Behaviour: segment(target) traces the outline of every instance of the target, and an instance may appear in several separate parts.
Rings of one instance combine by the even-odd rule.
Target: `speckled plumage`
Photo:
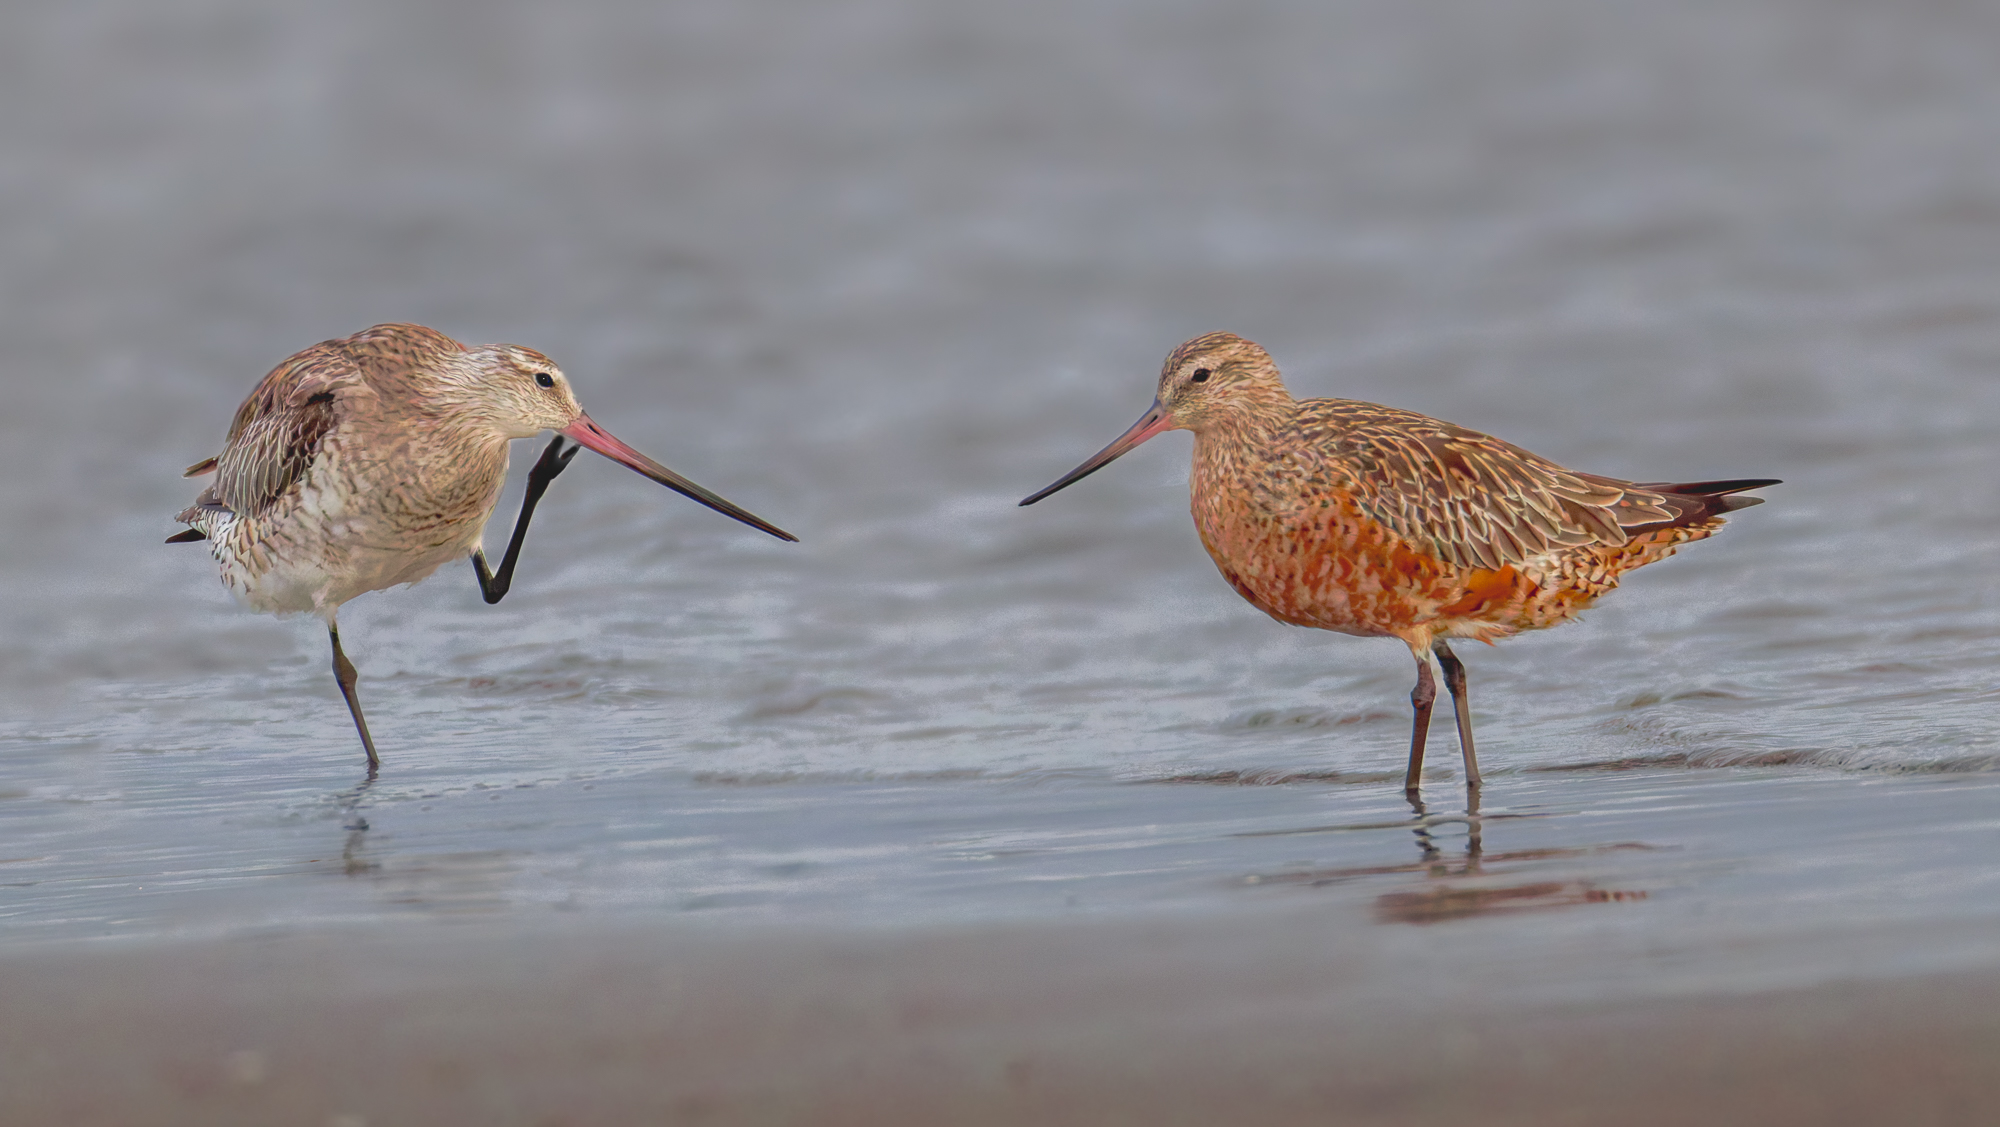
[[[1214,412],[1196,432],[1191,489],[1192,512],[1204,545],[1227,580],[1249,601],[1280,621],[1365,636],[1396,636],[1422,654],[1436,635],[1491,640],[1524,630],[1556,625],[1614,586],[1622,573],[1670,555],[1678,544],[1710,535],[1724,522],[1709,500],[1568,470],[1500,440],[1405,410],[1341,399],[1290,400],[1289,396],[1242,412]]]
[[[386,324],[302,350],[266,375],[236,412],[221,454],[190,467],[186,476],[214,475],[214,480],[177,519],[191,527],[169,542],[208,540],[225,584],[252,609],[272,613],[311,612],[327,622],[336,675],[373,770],[379,761],[355,692],[356,673],[341,649],[335,617],[340,606],[360,594],[421,580],[450,560],[469,557],[488,603],[506,594],[530,517],[548,483],[566,467],[576,448],[560,449],[567,436],[693,499],[782,539],[795,538],[647,458],[606,433],[583,412],[560,369],[539,351],[511,345],[466,346],[422,325]],[[559,432],[533,470],[508,552],[497,572],[489,571],[481,540],[507,474],[509,442],[547,430]]]
[[[1721,513],[1761,501],[1730,494],[1777,482],[1749,480],[1672,485],[1632,483],[1571,470],[1488,435],[1398,408],[1342,399],[1294,400],[1265,350],[1233,334],[1215,333],[1192,339],[1169,354],[1154,408],[1123,436],[1056,484],[1023,502],[1039,500],[1168,428],[1195,432],[1190,506],[1202,542],[1225,578],[1245,599],[1279,621],[1361,636],[1396,637],[1407,644],[1420,665],[1419,697],[1427,693],[1433,651],[1462,684],[1446,638],[1488,641],[1566,621],[1618,583],[1622,574],[1671,555],[1681,544],[1710,536],[1724,523]],[[1409,782],[1414,788],[1430,704],[1420,700]],[[1455,687],[1469,777],[1476,783],[1468,714]]]
[[[548,358],[530,349],[502,346],[474,351],[422,325],[385,325],[297,352],[265,377],[236,413],[222,454],[189,470],[215,473],[214,483],[178,519],[207,535],[227,586],[254,609],[271,613],[310,612],[327,617],[358,594],[422,580],[442,565],[476,551],[507,473],[509,440],[568,425],[581,412],[564,383],[529,396],[533,371],[555,371]],[[522,382],[509,398],[528,407],[512,426],[488,413],[463,409],[484,386],[512,379]]]

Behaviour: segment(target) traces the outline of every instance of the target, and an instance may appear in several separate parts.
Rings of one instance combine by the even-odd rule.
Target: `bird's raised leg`
[[[1405,783],[1406,794],[1415,794],[1419,788],[1426,738],[1436,693],[1436,685],[1428,660],[1421,657],[1418,661],[1418,681],[1411,694],[1411,700],[1415,711],[1408,768]]]
[[[472,560],[484,599],[489,604],[495,604],[505,596],[510,588],[512,575],[534,510],[551,481],[562,472],[582,447],[573,445],[566,451],[562,451],[564,437],[557,434],[530,472],[523,501],[509,545],[497,573],[490,571],[482,548],[472,552]]]
[[[1468,789],[1475,791],[1481,786],[1481,778],[1476,761],[1465,669],[1442,638],[1434,642],[1432,648],[1437,657],[1443,672],[1444,680],[1453,700]]]
[[[356,692],[357,674],[355,668],[343,652],[335,623],[329,619],[328,626],[332,648],[333,670],[366,751],[371,778],[379,768],[379,759]]]

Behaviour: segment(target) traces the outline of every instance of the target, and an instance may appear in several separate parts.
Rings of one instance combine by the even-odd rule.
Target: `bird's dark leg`
[[[333,670],[366,751],[371,778],[379,768],[379,759],[360,705],[356,689],[357,675],[355,668],[343,652],[336,625],[330,620],[328,626],[332,646]]]
[[[1465,669],[1442,638],[1434,642],[1432,648],[1437,657],[1443,672],[1444,680],[1453,700],[1468,789],[1475,791],[1482,785],[1476,759]]]
[[[562,472],[582,447],[574,444],[566,451],[560,450],[564,442],[563,436],[557,434],[530,472],[523,501],[509,545],[497,573],[489,571],[483,549],[474,551],[472,559],[484,599],[489,605],[499,602],[510,589],[513,572],[535,508],[551,481]]]
[[[1411,700],[1415,711],[1408,768],[1405,783],[1406,794],[1415,794],[1419,789],[1427,733],[1436,694],[1436,685],[1428,660],[1418,660],[1419,677],[1411,695]]]

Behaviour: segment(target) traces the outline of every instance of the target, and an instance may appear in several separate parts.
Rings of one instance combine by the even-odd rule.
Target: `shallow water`
[[[0,745],[0,929],[7,941],[198,934],[435,914],[513,920],[547,912],[908,926],[1081,912],[1226,911],[1274,898],[1321,896],[1359,920],[1421,926],[1504,912],[1516,941],[1612,919],[1705,953],[1719,925],[1803,937],[1845,922],[1990,920],[2000,693],[2000,446],[2000,80],[1989,65],[1994,16],[1949,5],[1611,4],[908,5],[873,0],[839,5],[360,5],[279,13],[254,5],[19,10],[0,18],[0,328],[7,345]],[[1437,825],[1435,876],[1397,790],[1411,671],[1401,646],[1278,627],[1236,599],[1203,556],[1185,512],[1186,437],[1172,434],[1032,510],[1014,507],[1136,418],[1173,343],[1221,327],[1269,346],[1296,393],[1387,401],[1491,432],[1577,468],[1638,479],[1785,478],[1719,536],[1635,577],[1577,625],[1467,653],[1489,784],[1476,874],[1462,821]],[[543,349],[563,363],[595,418],[634,445],[804,538],[778,544],[587,455],[550,491],[508,600],[486,608],[466,567],[349,605],[341,620],[386,768],[370,788],[316,628],[233,608],[201,550],[160,545],[243,393],[301,345],[396,318]],[[1942,941],[1877,952],[1871,967],[1971,956]],[[1457,802],[1442,722],[1432,812]]]

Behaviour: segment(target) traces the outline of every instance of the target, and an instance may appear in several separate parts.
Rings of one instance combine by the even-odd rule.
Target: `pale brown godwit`
[[[225,584],[250,608],[267,613],[311,612],[325,620],[332,644],[333,669],[374,772],[380,762],[356,693],[356,671],[342,650],[336,622],[337,608],[362,593],[420,581],[448,561],[469,555],[486,602],[496,604],[507,592],[533,511],[549,484],[584,445],[700,503],[786,541],[797,538],[654,462],[604,431],[584,413],[561,370],[539,351],[512,345],[466,346],[427,327],[388,323],[302,350],[266,375],[235,414],[222,454],[189,467],[186,477],[215,473],[215,481],[176,519],[192,527],[167,542],[210,541]],[[481,539],[507,474],[509,441],[555,430],[556,435],[532,470],[511,540],[497,573],[490,570]],[[564,436],[580,444],[562,450]]]
[[[1342,399],[1294,400],[1265,349],[1232,334],[1213,333],[1187,341],[1166,358],[1154,404],[1126,433],[1052,485],[1019,503],[1029,505],[1087,476],[1160,432],[1179,428],[1195,432],[1190,504],[1200,538],[1223,575],[1241,596],[1280,622],[1361,636],[1401,638],[1419,666],[1406,791],[1417,791],[1436,686],[1429,661],[1435,655],[1453,699],[1468,788],[1480,786],[1464,668],[1446,643],[1448,638],[1494,639],[1562,623],[1617,584],[1622,573],[1669,556],[1684,542],[1709,537],[1724,523],[1721,514],[1762,501],[1732,494],[1780,483],[1772,479],[1639,484],[1573,471],[1498,439],[1410,411]]]

